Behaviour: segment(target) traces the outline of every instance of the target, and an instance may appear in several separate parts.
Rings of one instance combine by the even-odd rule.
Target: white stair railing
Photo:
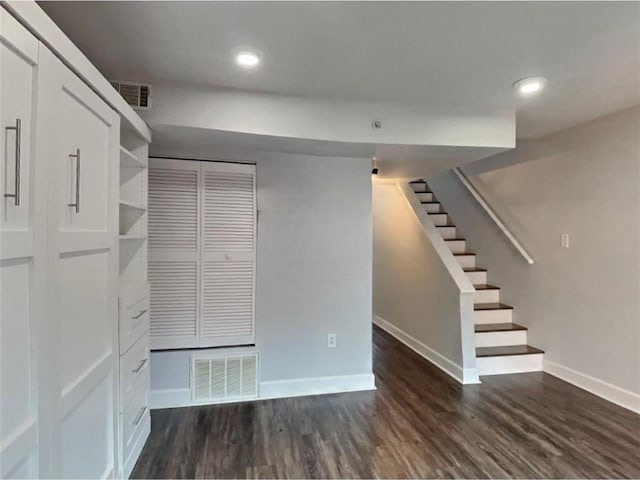
[[[483,208],[489,216],[496,224],[501,231],[509,240],[529,264],[533,264],[534,260],[522,245],[515,237],[502,221],[496,213],[466,175],[458,166],[452,169],[461,182]]]

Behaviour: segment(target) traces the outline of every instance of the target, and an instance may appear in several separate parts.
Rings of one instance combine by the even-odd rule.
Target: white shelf
[[[125,200],[120,199],[119,203],[121,208],[129,209],[132,210],[136,210],[142,212],[146,211],[146,207],[141,206]]]
[[[147,237],[146,236],[138,235],[119,235],[119,239],[123,241],[142,241],[147,239]]]
[[[122,167],[137,168],[142,169],[146,168],[146,164],[135,155],[124,147],[120,146],[120,162]]]

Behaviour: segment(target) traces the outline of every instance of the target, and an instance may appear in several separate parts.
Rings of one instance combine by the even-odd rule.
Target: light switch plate
[[[562,234],[561,235],[561,247],[565,248],[569,248],[569,235],[568,233],[564,233]]]

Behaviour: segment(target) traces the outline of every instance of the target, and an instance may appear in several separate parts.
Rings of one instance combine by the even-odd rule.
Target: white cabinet
[[[35,93],[38,77],[38,42],[4,10],[0,9],[0,116],[1,122],[0,145],[0,368],[0,478],[35,477],[39,476],[38,459],[38,438],[39,418],[36,394],[39,372],[39,353],[36,348],[39,332],[38,326],[42,319],[42,300],[46,259],[41,239],[35,239],[35,222],[46,220],[46,213],[34,213],[34,203],[42,204],[42,189],[34,189],[33,126],[36,112]],[[42,187],[42,178],[37,178],[37,184]]]
[[[117,369],[117,276],[118,255],[117,234],[118,162],[120,117],[47,49],[42,48],[40,56],[41,88],[38,96],[37,159],[47,166],[47,204],[39,207],[48,209],[47,227],[48,284],[47,348],[49,387],[39,399],[51,403],[52,476],[68,478],[100,478],[114,474],[116,415]]]
[[[118,180],[120,116],[4,9],[0,7],[1,151],[0,162],[0,245],[0,477],[101,478],[117,475],[118,389]]]
[[[146,140],[130,132],[122,131],[120,152],[119,186],[120,282],[119,311],[119,374],[120,382],[119,401],[120,475],[128,479],[150,432],[149,392],[150,388],[149,349],[149,286],[147,279],[147,167],[148,146]]]
[[[129,475],[149,433],[149,362],[146,227],[147,151],[150,137],[145,125],[33,2],[4,3],[0,7],[0,258],[0,478],[111,478]],[[84,72],[82,81],[65,63]],[[38,33],[44,44],[23,25]],[[7,9],[21,17],[19,23]]]

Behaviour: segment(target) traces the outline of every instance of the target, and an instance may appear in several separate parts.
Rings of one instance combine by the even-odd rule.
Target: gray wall
[[[394,184],[374,184],[373,230],[374,236],[373,270],[374,274],[373,306],[374,314],[412,337],[444,357],[462,369],[461,309],[460,290],[410,207]]]
[[[372,373],[371,351],[372,217],[370,159],[287,156],[274,156],[258,164],[258,202],[259,206],[256,325],[257,341],[262,357],[261,381],[269,381],[283,379]],[[337,333],[337,348],[327,349],[327,333]]]
[[[245,160],[255,160],[257,165],[258,224],[257,243],[256,344],[260,353],[261,382],[316,377],[367,374],[372,372],[371,346],[372,222],[370,159],[337,158],[265,153]],[[189,388],[189,351],[153,352],[151,362],[151,390]],[[337,348],[327,348],[327,333],[337,333]]]
[[[428,179],[430,185],[478,256],[478,264],[489,269],[489,282],[502,287],[502,301],[515,306],[514,321],[529,327],[529,343],[546,351],[545,359],[632,392],[640,393],[640,197],[640,108],[632,108],[535,141],[519,144],[515,150],[474,163],[465,169],[516,236],[534,257],[535,265],[527,265],[451,172],[443,173]],[[561,248],[560,233],[570,233],[570,249]]]

